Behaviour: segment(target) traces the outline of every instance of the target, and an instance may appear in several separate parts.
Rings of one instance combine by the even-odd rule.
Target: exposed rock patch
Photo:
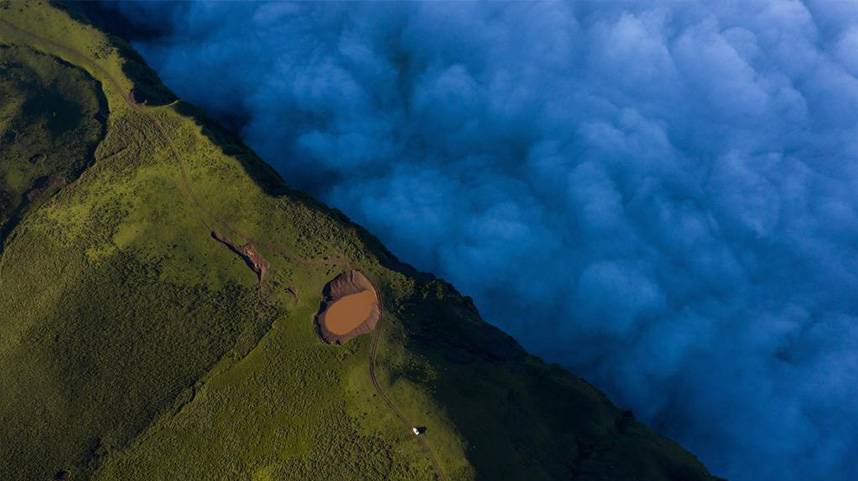
[[[25,193],[25,196],[28,202],[33,202],[43,197],[43,194],[48,193],[53,193],[66,185],[67,181],[64,177],[51,175],[50,176],[37,179],[32,188]]]
[[[341,344],[355,337],[369,332],[374,329],[381,315],[381,309],[377,292],[368,278],[358,271],[352,270],[340,274],[326,285],[323,291],[323,299],[318,313],[315,318],[315,323],[318,335],[326,342]]]

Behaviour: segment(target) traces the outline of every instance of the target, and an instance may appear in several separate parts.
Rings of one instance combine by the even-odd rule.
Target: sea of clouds
[[[858,3],[747,0],[722,2],[460,3],[124,3],[118,7],[129,20],[160,32],[135,44],[173,90],[231,125],[292,184],[334,205],[378,235],[404,261],[447,278],[476,301],[485,318],[509,332],[536,353],[569,366],[660,431],[692,450],[717,474],[735,481],[852,480],[858,449]]]

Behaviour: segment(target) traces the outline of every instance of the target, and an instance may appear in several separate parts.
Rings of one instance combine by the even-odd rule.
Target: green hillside
[[[585,382],[524,352],[511,338],[482,321],[470,300],[442,281],[401,264],[369,234],[333,210],[291,190],[254,154],[192,107],[172,97],[128,46],[45,2],[0,2],[0,11],[0,313],[0,480],[171,480],[712,480],[695,457],[643,426]],[[312,325],[326,283],[346,269],[359,269],[373,282],[382,298],[383,315],[374,331],[337,346],[321,342]],[[257,250],[271,265],[262,282],[241,256],[213,236],[214,232]],[[422,437],[410,433],[414,424],[428,428]]]

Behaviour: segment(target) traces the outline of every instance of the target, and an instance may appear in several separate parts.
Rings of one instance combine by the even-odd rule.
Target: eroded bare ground
[[[240,245],[216,231],[212,231],[211,235],[216,240],[224,244],[241,257],[250,268],[257,274],[260,284],[264,283],[266,276],[270,269],[270,264],[256,248],[252,242],[250,242]]]

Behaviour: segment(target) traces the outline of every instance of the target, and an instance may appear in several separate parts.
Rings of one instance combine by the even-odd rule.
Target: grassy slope
[[[53,58],[25,48],[0,48],[0,68],[4,72],[0,80],[0,98],[7,99],[0,107],[0,183],[0,244],[29,206],[48,196],[50,189],[75,178],[86,166],[86,161],[103,133],[104,101],[97,83],[80,71],[62,64]]]
[[[311,322],[323,284],[348,264],[373,277],[385,297],[378,374],[383,387],[406,417],[429,428],[426,439],[450,480],[632,479],[663,480],[709,479],[703,466],[673,443],[657,436],[612,405],[598,391],[567,372],[527,355],[508,337],[481,321],[472,304],[447,284],[398,265],[373,238],[338,214],[284,188],[255,156],[182,103],[135,109],[125,101],[134,76],[145,71],[117,42],[44,3],[0,3],[0,43],[33,48],[72,65],[54,63],[64,79],[88,73],[101,87],[110,114],[90,167],[42,205],[31,207],[9,237],[0,257],[0,472],[7,479],[48,479],[60,469],[70,469],[77,479],[243,479],[264,480],[433,479],[436,473],[423,447],[379,399],[368,377],[369,335],[340,347],[324,345],[315,337]],[[253,274],[236,255],[209,237],[215,227],[243,240],[253,240],[272,264],[270,284],[260,292]],[[21,99],[0,98],[0,112],[17,112]],[[44,55],[26,52],[30,69],[45,61]],[[2,155],[3,169],[15,168],[20,159]],[[150,83],[136,88],[157,94],[161,87]],[[19,92],[28,98],[44,98],[40,90]],[[80,86],[80,100],[99,93]]]

